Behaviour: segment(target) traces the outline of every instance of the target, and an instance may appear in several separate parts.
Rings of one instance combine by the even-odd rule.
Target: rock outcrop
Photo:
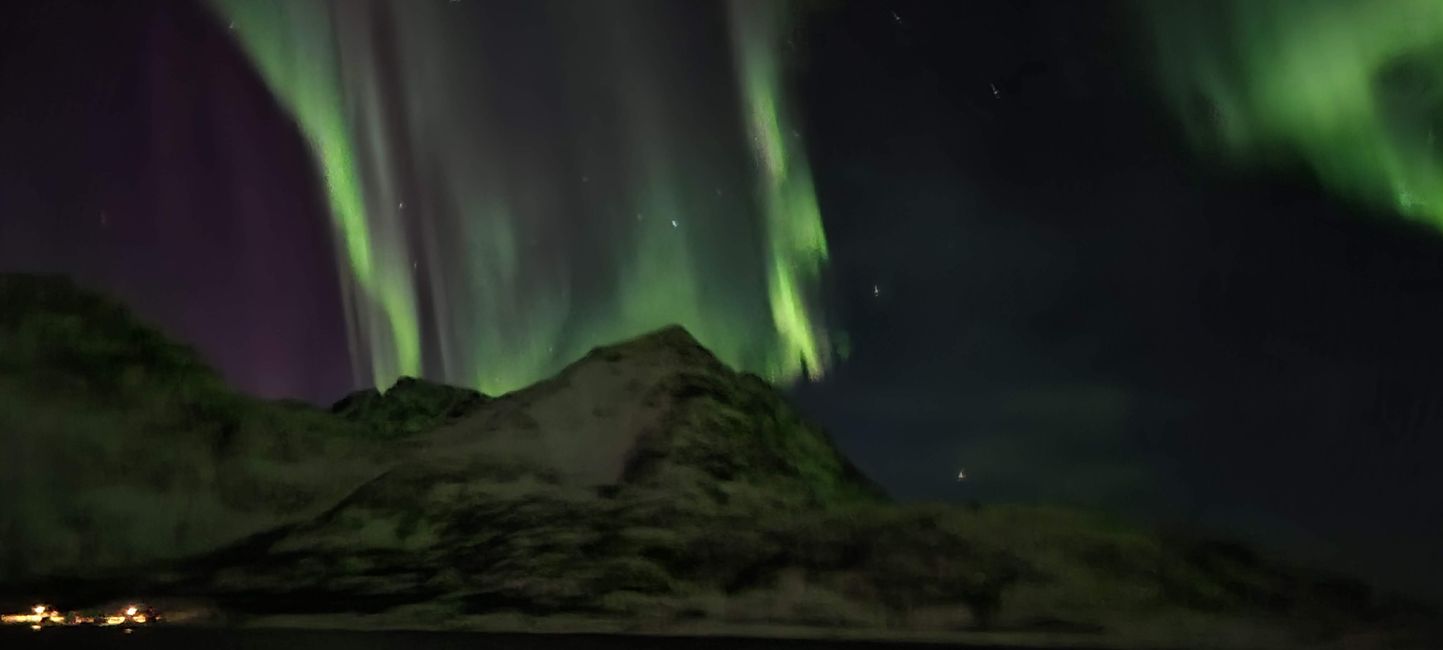
[[[331,407],[331,413],[356,424],[375,435],[388,438],[428,431],[466,415],[485,404],[488,398],[477,391],[410,377],[402,377],[383,393],[375,389],[360,390],[349,394]]]

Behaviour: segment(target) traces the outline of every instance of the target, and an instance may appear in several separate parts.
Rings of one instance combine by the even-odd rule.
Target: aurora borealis
[[[1104,2],[895,0],[779,3],[672,0],[15,0],[0,12],[0,271],[61,273],[127,304],[139,319],[194,347],[234,388],[262,399],[296,398],[323,409],[351,391],[409,372],[498,393],[545,375],[601,344],[676,320],[728,361],[768,376],[866,472],[901,500],[1074,503],[1261,540],[1437,592],[1443,560],[1443,480],[1431,467],[1443,448],[1443,255],[1429,134],[1438,117],[1434,2]],[[784,381],[805,367],[818,381]]]
[[[746,0],[729,3],[720,35],[714,23],[687,25],[685,13],[661,3],[624,3],[515,6],[431,1],[400,11],[386,2],[270,1],[235,0],[216,4],[280,103],[295,117],[326,183],[348,309],[354,367],[381,388],[400,375],[425,375],[498,393],[536,381],[598,344],[679,322],[726,360],[779,381],[823,373],[831,356],[818,290],[827,243],[798,122],[790,106],[782,56],[788,18],[785,4]],[[664,54],[688,30],[699,30],[692,47],[708,50],[683,63]],[[556,46],[552,58],[518,54],[534,39]],[[734,68],[735,82],[701,90],[696,80],[716,78]]]
[[[1219,3],[1139,3],[1150,16],[1159,55],[1159,73],[1170,100],[1197,145],[1233,160],[1265,168],[1302,163],[1337,194],[1443,228],[1443,150],[1438,147],[1436,128],[1443,123],[1443,4],[1432,0],[1390,0],[1385,3],[1362,0],[1233,0]]]

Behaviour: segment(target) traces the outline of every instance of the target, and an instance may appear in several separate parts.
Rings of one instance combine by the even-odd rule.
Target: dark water
[[[448,632],[369,632],[187,628],[138,628],[129,633],[114,628],[48,628],[35,631],[24,627],[0,628],[0,649],[45,648],[117,648],[155,650],[293,650],[320,648],[338,648],[353,650],[667,650],[675,649],[718,650],[758,650],[774,648],[789,650],[821,650],[831,648],[906,650],[934,649],[942,646],[925,644],[707,637],[701,638],[604,635],[499,634]],[[969,645],[963,647],[972,650],[1003,649],[997,646]],[[1007,646],[1007,650],[1028,650],[1015,646]]]

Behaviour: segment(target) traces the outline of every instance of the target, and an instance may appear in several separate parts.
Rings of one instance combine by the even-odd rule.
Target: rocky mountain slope
[[[1382,602],[1358,583],[1292,570],[1235,545],[1172,538],[1072,510],[1017,506],[905,506],[892,503],[767,383],[728,368],[676,326],[594,351],[545,382],[499,397],[407,378],[385,392],[355,392],[328,411],[248,399],[228,392],[192,353],[137,324],[117,306],[57,279],[0,275],[0,423],[6,435],[4,490],[15,507],[0,514],[4,561],[0,599],[62,588],[74,598],[131,596],[206,600],[237,621],[264,624],[423,628],[788,633],[956,638],[957,634],[1063,635],[1072,642],[1272,647],[1331,642],[1362,630],[1393,643],[1424,614]]]

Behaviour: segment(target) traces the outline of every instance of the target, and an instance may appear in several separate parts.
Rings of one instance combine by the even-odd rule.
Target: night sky
[[[1433,468],[1443,449],[1443,232],[1434,126],[1443,116],[1443,73],[1409,58],[1443,47],[1443,22],[1403,0],[1369,23],[1347,3],[1223,3],[1195,16],[1158,15],[1149,5],[1069,2],[816,2],[783,14],[768,4],[421,1],[273,13],[254,3],[45,1],[0,4],[0,270],[60,271],[113,294],[203,354],[245,392],[329,403],[349,390],[414,372],[499,393],[545,375],[594,345],[676,319],[730,362],[777,379],[866,471],[901,499],[1067,502],[1262,542],[1300,558],[1443,598],[1443,481]],[[1389,27],[1417,23],[1401,46]],[[1336,57],[1308,56],[1315,41]]]

